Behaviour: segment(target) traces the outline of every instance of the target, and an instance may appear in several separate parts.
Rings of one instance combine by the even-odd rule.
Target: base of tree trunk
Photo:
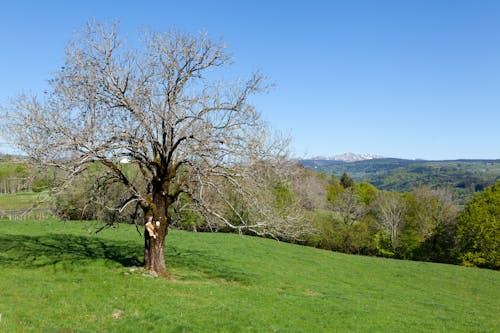
[[[150,237],[146,232],[145,234],[145,238],[144,261],[144,269],[148,271],[153,275],[169,278],[166,268],[164,250],[164,241],[160,239],[154,239]]]
[[[155,269],[144,267],[149,273],[150,275],[155,277],[158,276],[165,278],[170,279],[171,276],[170,275],[166,270],[162,271],[162,270]]]

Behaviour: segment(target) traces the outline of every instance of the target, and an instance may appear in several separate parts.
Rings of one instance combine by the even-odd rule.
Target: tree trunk
[[[165,277],[169,277],[166,269],[164,249],[165,239],[168,233],[168,225],[169,219],[167,215],[167,203],[166,198],[161,195],[161,192],[157,192],[152,195],[152,204],[149,209],[145,211],[145,230],[144,235],[145,239],[144,258],[144,267],[153,274],[159,275]]]
[[[164,252],[164,243],[166,235],[164,233],[163,238],[159,233],[155,240],[147,231],[144,233],[145,239],[144,258],[145,262],[144,265],[145,269],[149,270],[152,274],[156,274],[161,276],[168,277],[166,269],[165,257]]]

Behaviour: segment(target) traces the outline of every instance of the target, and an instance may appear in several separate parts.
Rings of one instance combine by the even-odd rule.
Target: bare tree
[[[325,199],[327,195],[327,191],[328,181],[324,175],[318,173],[313,170],[305,168],[301,166],[296,166],[292,169],[296,170],[292,176],[291,186],[293,191],[297,196],[303,208],[309,211],[312,211],[316,209],[327,209],[327,203]]]
[[[404,198],[399,193],[391,192],[379,192],[374,202],[378,228],[384,233],[389,236],[390,242],[393,250],[395,250],[399,244],[400,240],[400,236],[405,223],[404,216],[405,216],[406,204]]]
[[[332,205],[334,211],[335,211],[341,215],[343,221],[346,226],[351,226],[359,220],[366,212],[365,206],[363,204],[359,195],[354,187],[347,187],[337,195]]]
[[[232,60],[223,43],[213,41],[204,34],[196,35],[174,31],[144,33],[143,47],[139,49],[127,48],[119,37],[116,24],[101,24],[92,22],[66,47],[66,62],[50,82],[50,90],[43,99],[23,95],[15,99],[8,109],[6,128],[10,129],[10,136],[20,149],[43,164],[57,166],[69,180],[81,172],[91,163],[99,163],[108,169],[106,183],[119,182],[124,185],[129,196],[115,208],[121,210],[130,205],[136,205],[143,213],[145,229],[145,268],[160,275],[167,275],[164,254],[164,242],[171,220],[169,209],[183,192],[191,196],[192,204],[208,219],[216,220],[240,231],[246,229],[259,233],[272,233],[290,226],[285,219],[272,224],[265,216],[268,210],[259,199],[260,184],[252,171],[263,163],[274,166],[286,156],[287,141],[271,135],[259,114],[248,102],[249,97],[266,89],[261,74],[255,73],[248,80],[228,82],[217,71],[225,68]],[[258,211],[251,223],[234,207],[225,190],[229,185],[253,211]],[[237,224],[224,217],[220,208],[233,210],[239,220]]]

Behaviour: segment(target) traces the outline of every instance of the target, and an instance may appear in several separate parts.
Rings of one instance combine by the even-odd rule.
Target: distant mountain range
[[[339,178],[344,172],[357,182],[368,182],[382,190],[406,192],[421,186],[427,186],[433,188],[447,188],[452,191],[459,204],[463,204],[471,199],[472,195],[488,186],[492,185],[495,181],[500,180],[500,160],[465,160],[443,161],[409,160],[403,159],[371,157],[371,159],[353,160],[362,156],[377,156],[375,155],[358,155],[350,153],[327,159],[319,158],[301,160],[299,164],[325,174],[334,175]]]
[[[327,157],[319,156],[311,158],[310,160],[323,160],[332,161],[353,162],[362,161],[366,160],[379,159],[384,158],[383,156],[372,154],[357,154],[349,152],[343,154]]]

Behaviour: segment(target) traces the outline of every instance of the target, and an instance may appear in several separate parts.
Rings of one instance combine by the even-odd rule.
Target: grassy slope
[[[50,222],[0,222],[0,331],[11,332],[233,332],[245,331],[262,332],[356,332],[494,332],[500,325],[500,277],[499,272],[437,264],[399,261],[346,255],[257,238],[223,234],[200,234],[174,231],[168,236],[167,261],[173,280],[149,277],[132,266],[142,253],[142,240],[132,226],[122,225],[116,230],[107,230],[97,235],[88,234],[98,226],[94,223]],[[123,311],[115,318],[111,317],[116,310]]]
[[[33,208],[43,208],[50,207],[50,202],[47,202],[48,196],[47,192],[21,192],[14,194],[0,194],[0,211],[17,210],[21,210]]]

